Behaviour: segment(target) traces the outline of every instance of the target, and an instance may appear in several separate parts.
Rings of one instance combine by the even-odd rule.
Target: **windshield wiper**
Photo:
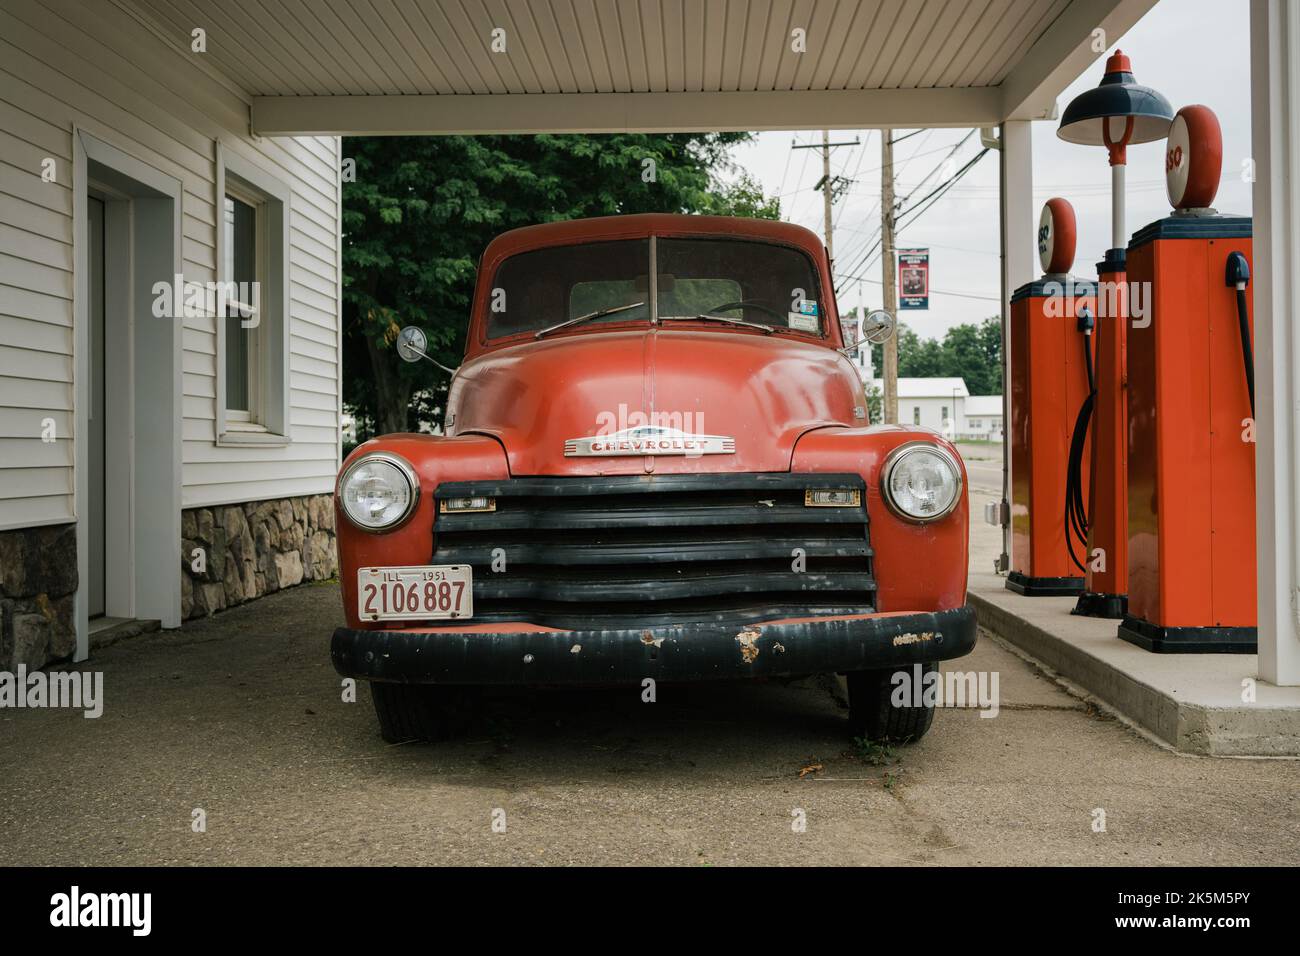
[[[767,334],[771,334],[775,331],[773,327],[754,322],[708,313],[701,313],[694,315],[660,316],[659,321],[697,321],[702,320],[717,321],[735,325],[757,329]]]
[[[598,310],[543,328],[535,333],[535,338],[540,338],[551,332],[584,322],[642,306],[647,303],[643,301],[635,303]]]

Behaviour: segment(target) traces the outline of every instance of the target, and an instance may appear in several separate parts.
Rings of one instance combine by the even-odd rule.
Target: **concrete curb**
[[[1270,688],[1286,699],[1265,705],[1224,705],[1221,694],[1215,702],[1199,700],[1183,685],[1162,686],[1147,681],[1017,613],[998,597],[972,589],[967,598],[976,609],[980,625],[1039,661],[1179,752],[1217,756],[1300,757],[1300,688]],[[1232,666],[1231,656],[1205,655],[1194,661],[1166,659],[1170,672],[1181,666]],[[1006,597],[1021,601],[1031,600],[1007,593]],[[1087,619],[1080,625],[1097,625]]]

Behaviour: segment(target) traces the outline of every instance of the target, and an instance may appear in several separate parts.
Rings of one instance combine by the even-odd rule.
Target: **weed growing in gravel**
[[[898,762],[899,758],[894,749],[888,742],[876,742],[863,737],[855,737],[853,741],[858,757],[873,766],[883,766]]]

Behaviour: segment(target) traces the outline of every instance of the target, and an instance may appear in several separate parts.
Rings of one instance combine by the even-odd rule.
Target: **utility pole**
[[[842,176],[832,176],[830,169],[830,149],[834,147],[859,145],[861,141],[857,138],[851,142],[833,143],[829,141],[829,130],[823,130],[822,140],[821,144],[792,144],[791,149],[819,148],[822,152],[823,174],[813,188],[823,191],[824,205],[824,237],[829,259],[833,258],[832,215],[834,201],[852,181]]]
[[[897,317],[897,290],[895,272],[894,223],[895,207],[892,130],[884,128],[881,132],[882,153],[881,244],[882,284],[885,311]],[[885,423],[898,424],[898,350],[897,333],[883,343],[883,415]]]
[[[831,183],[829,130],[823,130],[822,140],[823,184],[824,214],[824,229],[825,243],[829,259],[833,260],[832,213],[833,201]]]

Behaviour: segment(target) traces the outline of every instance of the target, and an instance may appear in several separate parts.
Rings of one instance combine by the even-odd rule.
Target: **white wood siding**
[[[167,41],[115,3],[68,0],[0,0],[0,529],[73,520],[73,234],[72,131],[74,125],[183,182],[182,255],[186,281],[209,282],[216,278],[215,141],[290,186],[290,445],[270,448],[216,446],[216,319],[183,319],[183,507],[331,491],[338,458],[339,324],[338,168],[340,144],[336,138],[252,139],[248,136],[248,94],[199,55]],[[39,441],[44,418],[55,420],[58,440],[49,445]],[[41,163],[48,156],[56,163],[57,182],[42,182]]]

